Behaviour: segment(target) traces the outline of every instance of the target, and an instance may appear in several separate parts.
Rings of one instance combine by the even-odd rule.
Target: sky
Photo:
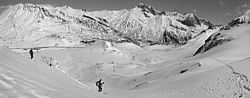
[[[139,3],[143,3],[151,6],[160,11],[174,11],[176,10],[182,13],[192,12],[196,14],[199,17],[208,20],[213,23],[216,24],[226,24],[231,21],[231,20],[244,14],[247,9],[250,9],[250,0],[0,0],[0,6],[15,5],[13,4],[23,3],[44,4],[50,4],[54,6],[62,6],[66,5],[77,9],[85,9],[89,11],[106,10],[113,10],[130,9],[134,8]]]

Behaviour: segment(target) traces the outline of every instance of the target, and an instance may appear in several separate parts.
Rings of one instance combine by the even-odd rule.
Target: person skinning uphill
[[[102,85],[105,83],[101,81],[103,80],[101,78],[100,80],[96,82],[96,86],[98,87],[98,92],[102,92]]]
[[[32,47],[29,52],[30,54],[30,58],[33,59],[33,55],[34,53]]]

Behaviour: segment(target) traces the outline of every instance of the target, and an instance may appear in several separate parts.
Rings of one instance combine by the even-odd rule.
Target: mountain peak
[[[143,3],[139,3],[136,7],[141,8],[152,8],[152,6],[151,5],[147,5]]]
[[[144,12],[152,13],[154,15],[161,13],[160,12],[154,9],[152,6],[141,3],[140,3],[135,7],[138,8],[139,8]]]
[[[36,8],[40,7],[41,8],[53,8],[53,6],[49,4],[38,4],[24,3],[21,3],[17,4],[12,6],[14,6],[25,9]]]
[[[249,17],[246,15],[242,15],[244,16],[241,16],[237,18],[236,18],[229,23],[227,24],[229,25],[225,26],[226,29],[230,29],[229,28],[240,24],[249,23]]]
[[[36,6],[36,5],[29,3],[20,3],[14,6],[25,7],[32,7]]]

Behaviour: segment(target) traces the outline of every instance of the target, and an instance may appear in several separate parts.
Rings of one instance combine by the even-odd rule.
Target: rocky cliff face
[[[194,56],[198,54],[203,53],[217,46],[232,40],[234,39],[234,37],[224,34],[220,32],[218,32],[213,34],[209,37],[209,38],[205,40],[205,44],[200,47],[196,52],[194,55]]]
[[[249,23],[249,16],[247,15],[243,15],[243,16],[236,18],[229,23],[227,23],[229,24],[225,26],[220,30],[229,30],[231,27],[238,26],[241,24]]]
[[[236,18],[229,23],[227,23],[229,24],[223,27],[221,27],[220,31],[213,34],[207,39],[206,38],[205,44],[200,47],[196,52],[194,55],[200,54],[205,52],[217,46],[230,41],[235,39],[235,35],[234,37],[233,35],[229,34],[226,32],[224,31],[231,29],[233,27],[238,26],[242,24],[246,24],[249,23],[249,16],[247,15],[243,15],[243,16]]]
[[[86,39],[91,40],[107,40],[111,41],[120,42],[127,41],[135,43],[139,45],[142,43],[147,44],[172,44],[179,45],[184,44],[190,39],[191,39],[205,30],[212,29],[214,26],[207,21],[198,18],[193,14],[182,14],[175,12],[161,12],[156,10],[152,7],[147,5],[141,4],[130,10],[110,11],[100,11],[90,12],[83,10],[77,9],[73,9],[67,6],[59,7],[54,7],[46,5],[22,4],[15,5],[9,6],[2,11],[0,18],[0,45],[7,47],[33,47],[56,46],[80,46]]]

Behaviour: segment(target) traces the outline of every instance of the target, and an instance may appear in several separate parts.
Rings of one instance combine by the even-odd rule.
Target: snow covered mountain
[[[243,25],[245,25],[249,24],[249,15],[247,14],[242,16],[241,16],[237,18],[236,18],[229,23],[225,26],[220,29],[221,30],[213,34],[207,39],[205,40],[205,44],[199,48],[195,54],[194,55],[205,52],[219,45],[221,45],[225,43],[236,39],[236,38],[239,39],[239,38],[241,34],[241,33],[238,32],[243,32],[242,30],[248,29],[249,27]],[[245,28],[242,28],[243,27]]]
[[[7,6],[2,12],[0,18],[0,46],[5,47],[17,48],[34,47],[62,46],[67,47],[71,47],[82,46],[83,43],[93,42],[96,40],[106,40],[118,42],[124,42],[122,41],[132,42],[138,45],[151,44],[171,44],[178,45],[185,44],[189,40],[195,37],[201,33],[207,30],[217,28],[209,22],[199,18],[191,13],[183,14],[176,12],[167,12],[163,11],[161,12],[156,10],[152,7],[147,5],[141,4],[130,10],[108,11],[99,11],[89,12],[85,10],[79,9],[74,9],[70,7],[66,6],[60,7],[54,7],[47,5],[37,5],[31,4],[25,3],[27,4],[20,4]]]
[[[221,29],[227,30],[231,28],[232,27],[237,26],[241,24],[249,23],[250,22],[249,19],[249,15],[245,15],[241,16],[237,18],[236,18],[229,23],[227,23],[229,24],[225,26]]]
[[[101,39],[107,39],[115,37],[115,31],[109,25],[109,24],[104,21],[100,18],[92,17],[88,15],[88,13],[83,10],[79,10],[73,9],[67,6],[61,7],[54,7],[42,5],[24,4],[18,4],[13,6],[9,6],[1,15],[0,25],[1,43],[2,46],[13,47],[29,47],[34,46],[32,47],[51,46],[76,46],[81,44],[87,38],[92,39],[90,38]]]
[[[105,19],[110,22],[110,25],[124,34],[128,37],[132,37],[133,40],[137,40],[150,43],[151,44],[161,43],[170,44],[184,44],[190,39],[199,34],[203,31],[209,29],[213,29],[215,26],[209,22],[202,19],[197,18],[194,14],[191,13],[183,14],[176,12],[172,12],[158,11],[156,10],[152,7],[148,5],[142,4],[141,3],[134,8],[130,10],[126,10],[126,9],[119,11],[100,11],[92,12],[93,17],[94,16],[101,17]]]

